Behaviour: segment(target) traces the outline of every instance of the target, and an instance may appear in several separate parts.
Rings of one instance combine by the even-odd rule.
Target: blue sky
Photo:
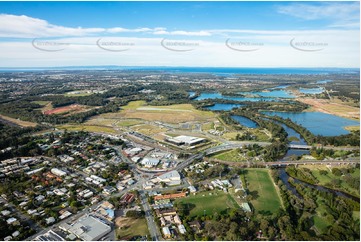
[[[124,65],[155,66],[159,65],[182,66],[303,67],[359,67],[359,2],[0,2],[0,51],[4,54],[0,61],[0,66],[6,67],[25,66],[103,65]]]

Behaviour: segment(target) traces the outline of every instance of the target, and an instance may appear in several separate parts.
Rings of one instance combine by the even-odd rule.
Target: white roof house
[[[170,231],[168,227],[163,227],[162,230],[164,236],[167,237],[171,237],[171,235]]]
[[[51,168],[51,172],[56,175],[59,176],[65,176],[67,173],[57,168],[53,168],[52,170]]]
[[[178,224],[178,229],[181,234],[185,234],[186,233],[186,229],[185,229],[184,225],[180,224],[179,226]]]

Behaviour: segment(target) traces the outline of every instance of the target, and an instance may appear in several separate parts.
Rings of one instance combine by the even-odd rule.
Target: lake
[[[273,91],[257,92],[241,92],[241,94],[246,95],[258,95],[262,97],[273,98],[295,98],[295,96],[290,92],[283,90],[271,90]]]
[[[199,95],[195,100],[214,99],[220,99],[236,101],[242,101],[240,102],[249,101],[253,102],[264,101],[274,101],[278,99],[279,98],[295,98],[290,93],[284,90],[273,90],[275,91],[265,92],[243,92],[240,94],[247,95],[258,95],[261,97],[240,97],[224,96],[220,93],[214,92],[204,92]]]
[[[316,88],[301,88],[298,90],[302,93],[307,94],[319,94],[323,92],[324,90],[324,88],[320,87]]]
[[[331,80],[320,80],[315,83],[320,84],[325,84],[333,81]]]
[[[257,123],[253,121],[248,118],[242,116],[234,115],[232,116],[231,117],[242,125],[249,128],[254,128],[258,127],[258,124]]]
[[[302,112],[298,113],[286,112],[282,112],[262,111],[264,114],[273,116],[275,115],[279,116],[283,118],[290,118],[294,122],[301,125],[306,128],[315,135],[332,136],[336,136],[341,135],[348,134],[351,133],[343,128],[346,126],[355,126],[359,125],[359,121],[352,120],[344,118],[329,114],[318,112]]]

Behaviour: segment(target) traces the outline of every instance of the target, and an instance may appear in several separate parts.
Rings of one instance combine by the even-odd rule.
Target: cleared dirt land
[[[359,120],[360,113],[360,109],[357,107],[350,106],[342,103],[331,100],[320,99],[306,98],[298,98],[297,100],[312,106],[312,111],[317,111],[335,115],[343,117],[348,118]]]
[[[90,110],[90,108],[86,106],[77,104],[73,104],[71,105],[65,106],[52,109],[42,112],[46,115],[59,114],[72,114],[76,113],[83,112]]]

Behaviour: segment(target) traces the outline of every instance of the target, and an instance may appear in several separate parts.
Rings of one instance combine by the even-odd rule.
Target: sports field
[[[119,240],[128,240],[135,236],[144,236],[149,235],[147,223],[145,219],[145,218],[136,219],[132,218],[129,218],[119,217],[115,219],[116,229],[116,239]]]
[[[259,168],[255,169],[249,168],[251,169],[245,169],[245,179],[247,183],[247,188],[249,192],[253,197],[253,201],[252,199],[251,202],[255,209],[257,213],[262,213],[271,214],[277,212],[281,207],[281,203],[280,199],[273,182],[268,172],[268,169],[261,169]]]
[[[213,191],[201,192],[194,195],[192,194],[187,197],[175,200],[175,203],[179,203],[181,202],[185,204],[190,204],[190,206],[194,206],[194,208],[190,210],[190,215],[193,216],[202,215],[206,214],[207,215],[211,215],[216,212],[219,213],[224,210],[228,208],[239,208],[239,207],[235,200],[228,194],[221,191],[217,191]]]

